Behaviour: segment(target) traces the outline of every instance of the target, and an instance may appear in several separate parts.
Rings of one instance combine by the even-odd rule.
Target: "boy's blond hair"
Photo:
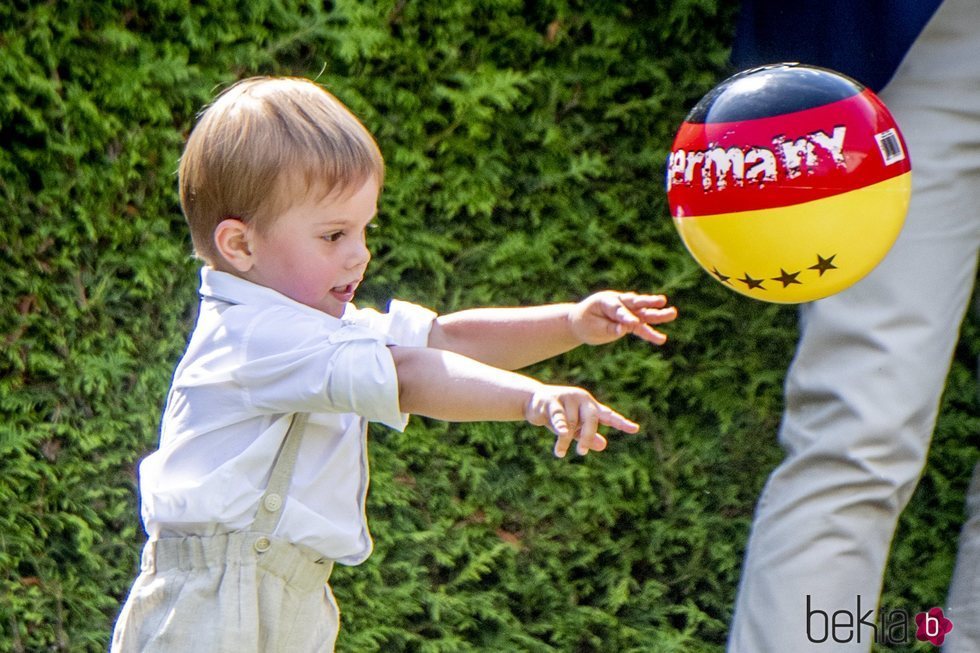
[[[236,218],[261,230],[269,226],[275,216],[287,209],[294,195],[314,188],[326,194],[336,191],[355,191],[372,178],[380,185],[385,171],[381,153],[371,134],[337,98],[311,80],[288,77],[254,77],[237,82],[219,95],[202,113],[189,138],[179,165],[180,204],[190,227],[195,255],[212,265],[222,260],[213,240],[216,226],[226,218]]]

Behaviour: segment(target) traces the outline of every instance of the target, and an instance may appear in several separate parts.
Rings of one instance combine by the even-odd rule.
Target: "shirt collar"
[[[254,283],[231,274],[217,270],[205,265],[200,272],[201,281],[199,293],[202,297],[233,304],[258,305],[282,305],[340,325],[342,320],[316,309],[296,301],[271,288]],[[345,309],[345,316],[352,307],[349,303]]]

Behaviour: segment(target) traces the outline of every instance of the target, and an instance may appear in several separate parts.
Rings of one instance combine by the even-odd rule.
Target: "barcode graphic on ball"
[[[906,158],[901,142],[895,129],[892,128],[875,135],[878,146],[886,166],[899,162]]]

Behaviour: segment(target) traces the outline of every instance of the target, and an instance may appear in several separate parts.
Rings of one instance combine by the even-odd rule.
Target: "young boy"
[[[452,421],[524,420],[556,433],[555,455],[563,457],[575,439],[579,455],[606,448],[599,424],[634,433],[639,427],[579,388],[547,385],[510,371],[581,345],[610,342],[629,332],[658,345],[666,338],[651,326],[673,320],[677,313],[663,297],[606,291],[575,304],[469,310],[442,316],[412,304],[393,300],[386,315],[350,304],[371,260],[364,236],[374,220],[384,170],[381,154],[367,130],[338,100],[313,82],[294,78],[252,78],[228,88],[202,114],[187,143],[179,170],[181,201],[197,255],[203,260],[199,319],[173,380],[163,418],[160,448],[140,464],[142,515],[148,537],[140,572],[114,631],[112,651],[332,651],[340,618],[327,581],[334,562],[352,565],[365,561],[372,547],[364,510],[367,485],[366,424],[373,420],[403,431],[410,413]]]

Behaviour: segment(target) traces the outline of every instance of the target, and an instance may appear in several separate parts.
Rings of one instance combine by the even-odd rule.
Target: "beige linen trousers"
[[[334,564],[313,551],[272,536],[280,517],[308,415],[296,414],[285,437],[255,519],[249,530],[207,537],[164,538],[148,541],[143,551],[141,570],[115,626],[110,653],[248,653],[320,653],[333,651],[339,627],[339,611],[327,581]]]

